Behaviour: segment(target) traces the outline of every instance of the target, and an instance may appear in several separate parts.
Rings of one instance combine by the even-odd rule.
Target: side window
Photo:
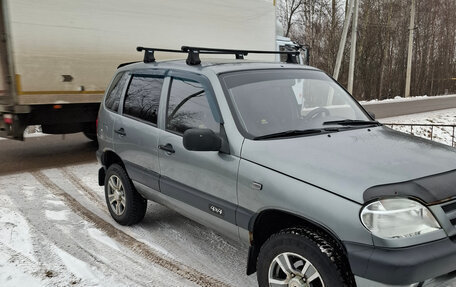
[[[166,129],[172,131],[182,134],[188,129],[193,128],[208,128],[219,134],[220,124],[215,121],[208,101],[206,92],[203,86],[198,82],[174,78],[172,81],[168,101]]]
[[[163,83],[163,78],[151,76],[132,76],[132,78],[125,97],[123,113],[130,116],[147,121],[156,125],[158,113],[160,97]]]
[[[109,91],[108,91],[105,102],[105,106],[109,109],[115,112],[119,111],[118,110],[120,100],[123,89],[124,89],[126,80],[128,76],[126,73],[118,73],[114,79]]]

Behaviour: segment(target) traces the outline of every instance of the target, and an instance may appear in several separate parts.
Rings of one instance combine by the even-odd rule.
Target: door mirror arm
[[[224,125],[223,123],[220,123],[220,135],[222,142],[221,147],[219,151],[222,153],[226,154],[230,154],[230,151],[228,138],[225,130]]]

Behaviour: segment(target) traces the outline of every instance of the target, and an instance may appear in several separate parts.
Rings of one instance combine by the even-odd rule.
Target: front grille
[[[447,217],[453,226],[456,228],[456,201],[453,201],[453,202],[442,204],[441,206]]]
[[[443,205],[442,207],[446,214],[447,213],[451,213],[452,211],[456,211],[456,202],[451,203],[446,205]]]

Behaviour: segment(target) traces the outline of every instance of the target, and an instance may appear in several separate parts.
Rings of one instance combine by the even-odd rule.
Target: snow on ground
[[[41,126],[28,126],[24,132],[24,138],[29,138],[45,136],[48,135],[43,133],[42,132]],[[1,138],[0,136],[0,140],[6,140],[6,138]]]
[[[430,97],[426,95],[423,96],[407,97],[408,98],[404,97],[396,96],[393,98],[381,100],[376,99],[365,101],[361,101],[359,102],[363,104],[366,103],[380,103],[397,102],[412,101],[419,100],[423,100],[431,98],[449,97],[453,97],[456,96],[455,94],[451,95],[446,95],[434,96]]]
[[[245,276],[245,268],[247,249],[224,239],[210,230],[156,203],[149,203],[147,215],[140,224],[130,227],[120,226],[112,220],[105,205],[102,187],[97,186],[97,171],[99,167],[96,163],[84,164],[5,176],[0,176],[0,286],[191,286],[257,286],[255,275]],[[424,286],[443,287],[456,287],[456,277],[444,283],[442,278]]]
[[[45,174],[39,172],[35,174],[25,173],[0,178],[0,208],[1,214],[0,227],[0,286],[126,286],[139,285],[162,286],[196,286],[193,282],[186,279],[140,256],[131,248],[116,243],[101,229],[97,225],[74,210],[75,206],[70,206],[67,198],[61,194],[75,188],[68,185],[60,190]]]
[[[0,286],[257,286],[255,275],[246,277],[245,272],[247,248],[229,241],[210,230],[156,203],[149,203],[147,215],[140,224],[130,227],[121,226],[114,222],[107,211],[103,189],[97,185],[97,173],[99,166],[95,163],[72,166],[4,176],[0,176]]]
[[[430,112],[386,118],[378,120],[388,126],[387,123],[391,123],[404,124],[399,126],[389,126],[394,129],[421,137],[430,139],[432,134],[432,140],[449,145],[452,145],[452,141],[454,141],[453,134],[453,127],[440,127],[436,128],[426,127],[412,127],[405,125],[408,124],[423,124],[446,125],[456,125],[456,109],[448,109],[446,110],[442,110]]]

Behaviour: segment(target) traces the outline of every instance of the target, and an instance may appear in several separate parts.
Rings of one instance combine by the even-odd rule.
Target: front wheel
[[[144,218],[147,207],[147,200],[142,197],[136,190],[123,167],[117,164],[113,164],[107,169],[105,180],[105,196],[107,205],[110,213],[114,220],[123,225],[132,225],[138,223]]]
[[[257,273],[259,286],[266,286],[277,287],[281,286],[306,287],[329,287],[340,286],[348,287],[355,286],[352,275],[348,275],[344,268],[344,264],[335,247],[321,236],[308,230],[297,228],[289,228],[282,231],[271,236],[262,246],[258,257],[257,266]]]

